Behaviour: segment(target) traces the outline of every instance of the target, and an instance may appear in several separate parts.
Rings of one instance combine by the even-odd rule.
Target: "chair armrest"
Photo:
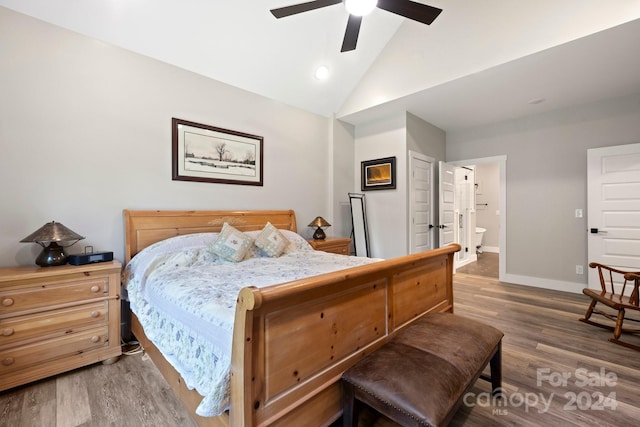
[[[640,280],[640,272],[629,272],[624,275],[624,276],[626,280],[631,281]]]

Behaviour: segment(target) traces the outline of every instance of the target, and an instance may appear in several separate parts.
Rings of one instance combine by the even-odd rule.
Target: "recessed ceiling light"
[[[532,104],[533,105],[542,103],[546,101],[546,99],[544,98],[533,98],[528,101],[528,104]]]
[[[321,66],[320,66],[316,69],[315,74],[316,79],[320,80],[324,80],[328,78],[329,74],[329,68],[323,65]]]

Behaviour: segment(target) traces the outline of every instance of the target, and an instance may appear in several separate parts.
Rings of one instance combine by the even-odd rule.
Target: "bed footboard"
[[[452,277],[453,273],[453,255],[461,247],[456,244],[447,247],[260,289],[249,287],[240,292],[237,305],[233,339],[230,426],[294,425],[328,425],[341,416],[339,378],[346,369],[388,340],[389,336],[423,314],[433,311],[453,311]]]

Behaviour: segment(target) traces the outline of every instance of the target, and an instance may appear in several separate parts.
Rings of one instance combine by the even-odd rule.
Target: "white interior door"
[[[410,188],[409,190],[410,220],[409,243],[410,249],[409,253],[416,253],[432,249],[434,248],[434,242],[433,219],[434,213],[433,209],[434,173],[434,159],[424,155],[409,151],[409,158]]]
[[[608,147],[588,150],[588,258],[590,262],[596,262],[626,270],[640,271],[640,143],[620,146]],[[594,269],[589,269],[589,287],[599,289],[599,280]]]
[[[439,168],[439,246],[443,247],[455,242],[455,228],[456,224],[455,203],[455,166],[439,161]]]

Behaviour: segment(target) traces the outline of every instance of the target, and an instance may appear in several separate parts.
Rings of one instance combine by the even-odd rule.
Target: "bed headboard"
[[[278,228],[297,232],[295,214],[293,210],[222,211],[146,211],[124,210],[125,236],[125,263],[128,263],[133,256],[146,247],[161,240],[180,235],[208,232],[219,232],[225,222],[242,231],[261,230],[268,221]]]

